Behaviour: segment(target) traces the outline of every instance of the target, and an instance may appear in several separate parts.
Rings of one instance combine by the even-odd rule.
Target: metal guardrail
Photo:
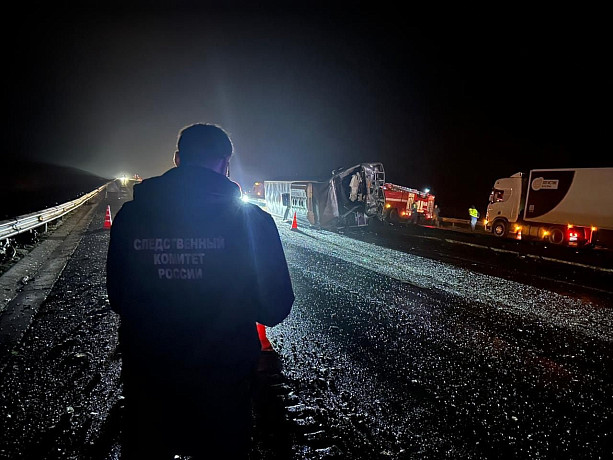
[[[67,214],[76,209],[106,188],[109,183],[103,185],[97,189],[82,196],[72,201],[50,208],[40,211],[20,216],[0,222],[0,241],[34,229],[53,221]]]
[[[468,219],[451,218],[445,217],[441,217],[440,219],[442,223],[445,223],[450,224],[451,227],[456,227],[454,226],[458,225],[462,227],[470,227],[470,220]],[[480,227],[484,228],[485,224],[483,219],[478,219],[476,225],[476,227]]]

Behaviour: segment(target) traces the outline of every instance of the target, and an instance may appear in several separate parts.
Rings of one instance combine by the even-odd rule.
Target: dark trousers
[[[123,431],[122,460],[142,459],[159,460],[172,459],[176,455],[190,455],[194,460],[209,459],[247,459],[249,455],[252,423],[251,398],[251,384],[249,380],[236,383],[214,383],[206,382],[199,384],[192,383],[178,387],[171,385],[153,385],[149,382],[130,381],[124,378],[125,412]]]

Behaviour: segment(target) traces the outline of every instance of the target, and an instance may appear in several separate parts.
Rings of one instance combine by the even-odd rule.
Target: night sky
[[[194,122],[218,123],[229,132],[236,147],[231,176],[247,188],[254,180],[326,180],[334,168],[372,161],[383,162],[389,182],[416,188],[431,187],[443,211],[476,205],[484,211],[494,179],[534,168],[613,166],[607,126],[609,107],[608,34],[595,30],[514,26],[479,28],[412,28],[397,10],[374,13],[355,9],[300,7],[245,9],[235,3],[233,8],[197,9],[187,6],[170,10],[148,7],[103,12],[90,10],[48,11],[23,9],[19,28],[4,37],[7,119],[4,154],[76,167],[104,177],[138,173],[145,178],[161,174],[170,167],[179,129]]]

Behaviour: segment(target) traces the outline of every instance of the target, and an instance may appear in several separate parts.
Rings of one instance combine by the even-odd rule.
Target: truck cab
[[[510,177],[498,179],[495,183],[491,192],[486,212],[486,222],[485,227],[487,231],[491,231],[494,235],[502,237],[506,236],[510,233],[515,233],[515,228],[514,224],[520,220],[523,209],[525,195],[522,191],[525,186],[525,179],[523,173],[516,173]]]

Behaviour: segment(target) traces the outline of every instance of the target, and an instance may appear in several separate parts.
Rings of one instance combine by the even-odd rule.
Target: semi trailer
[[[496,180],[490,195],[486,214],[485,229],[500,238],[530,239],[544,241],[558,245],[580,246],[593,245],[598,241],[608,242],[613,234],[613,168],[570,168],[566,169],[534,169],[527,174],[517,173],[509,177]]]

